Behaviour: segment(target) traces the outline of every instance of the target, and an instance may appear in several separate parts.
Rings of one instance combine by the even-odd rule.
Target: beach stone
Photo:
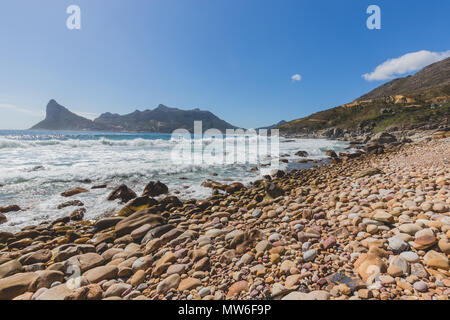
[[[130,278],[129,283],[134,287],[136,287],[145,281],[146,275],[144,270],[139,270]]]
[[[352,292],[359,289],[363,288],[367,287],[366,286],[357,275],[347,272],[337,272],[333,274],[326,277],[326,281],[330,284],[343,284],[351,290]]]
[[[31,284],[37,276],[34,272],[30,272],[26,273],[18,273],[8,277],[0,279],[0,300],[10,300],[26,292]]]
[[[428,273],[424,267],[421,263],[414,263],[412,264],[411,265],[411,274],[420,278],[424,278],[428,277]]]
[[[331,237],[326,238],[323,242],[322,244],[324,249],[326,250],[336,245],[336,238],[333,236],[329,236]]]
[[[104,280],[108,280],[113,279],[117,276],[118,272],[118,267],[113,265],[107,265],[105,266],[101,266],[93,268],[86,272],[84,275],[88,280],[91,283],[98,283]]]
[[[163,294],[167,293],[170,289],[177,288],[181,280],[180,276],[178,274],[174,274],[169,276],[168,277],[160,282],[157,287],[156,290],[158,294]]]
[[[127,202],[123,208],[119,211],[118,215],[122,217],[128,217],[140,211],[145,211],[145,213],[151,213],[151,210],[150,210],[152,206],[158,205],[158,201],[150,197],[144,196],[142,197],[138,197]],[[144,222],[139,225],[142,225],[146,223],[147,222]]]
[[[248,289],[249,284],[247,281],[244,280],[236,282],[230,286],[227,294],[227,298],[231,298],[239,294],[240,292],[249,290]]]
[[[394,218],[392,215],[381,209],[377,209],[376,211],[375,209],[375,213],[372,217],[372,219],[389,224],[393,223],[394,222]]]
[[[423,229],[417,232],[416,231],[415,237],[414,244],[417,249],[421,250],[426,249],[434,245],[437,241],[433,231],[431,229],[427,228],[428,229]]]
[[[65,202],[58,205],[57,209],[61,209],[72,206],[77,206],[81,207],[84,206],[83,202],[82,202],[79,200],[72,200]]]
[[[112,191],[107,198],[108,201],[113,201],[119,199],[123,202],[125,203],[135,198],[137,198],[137,194],[134,191],[124,184],[122,184]]]
[[[44,271],[36,272],[37,276],[29,286],[29,290],[35,292],[39,289],[42,288],[50,288],[51,285],[55,282],[63,282],[64,280],[64,275],[62,272],[58,271],[46,270],[48,271]]]
[[[147,224],[154,228],[161,225],[166,223],[166,219],[158,215],[152,214],[147,210],[142,210],[134,213],[130,215],[126,218],[122,220],[115,225],[115,232],[118,236],[122,236],[130,233],[134,230],[142,226]]]
[[[388,275],[382,275],[379,277],[379,281],[380,280],[382,284],[387,285],[395,283],[395,279],[392,277]]]
[[[0,243],[6,243],[6,241],[12,238],[14,238],[14,235],[10,232],[0,231]]]
[[[152,266],[153,260],[152,256],[145,256],[139,258],[134,261],[131,267],[134,273],[135,272],[139,270],[145,270]]]
[[[385,253],[383,252],[375,246],[371,246],[367,254],[363,254],[355,261],[354,266],[355,269],[358,273],[364,282],[367,282],[370,278],[374,278],[379,277],[381,271],[382,273],[386,268],[382,258]]]
[[[180,275],[184,273],[187,267],[185,264],[174,264],[169,266],[166,272],[169,275],[174,274],[178,274]]]
[[[398,237],[392,237],[388,239],[389,247],[390,249],[396,253],[399,253],[404,251],[408,249],[409,247],[408,243],[405,242],[405,241]]]
[[[262,252],[260,253],[267,251],[265,250],[269,250],[272,246],[267,240],[261,240],[255,247],[256,252]]]
[[[202,285],[202,283],[199,279],[193,278],[187,278],[182,280],[181,280],[180,284],[179,282],[178,290],[181,291],[194,289]]]
[[[63,300],[69,295],[73,292],[66,284],[61,284],[48,289],[47,289],[41,294],[35,298],[33,296],[33,299],[38,300]]]
[[[408,262],[406,260],[399,256],[395,256],[391,261],[388,270],[389,275],[396,277],[397,276],[401,276],[405,274],[409,274],[409,270],[410,270]]]
[[[316,250],[312,249],[307,251],[303,254],[303,260],[307,262],[314,260],[317,254]]]
[[[406,223],[408,224],[403,224],[398,227],[399,231],[410,235],[414,235],[419,231],[422,229],[419,225],[411,223]]]
[[[22,269],[22,264],[17,260],[12,260],[10,261],[9,261],[0,265],[0,279],[8,277],[21,271]]]
[[[124,217],[107,217],[109,218],[104,218],[96,221],[94,224],[94,225],[97,229],[98,230],[102,230],[115,226],[116,224],[124,219]]]
[[[150,181],[146,186],[143,193],[143,196],[154,197],[164,194],[170,193],[169,192],[169,190],[167,186],[159,181]]]
[[[131,289],[133,287],[129,284],[123,283],[118,283],[110,286],[104,293],[104,298],[113,297],[121,297],[124,292]]]
[[[450,242],[448,238],[443,238],[439,240],[438,245],[439,249],[444,253],[448,255],[449,253],[450,255]]]
[[[309,293],[296,292],[292,292],[282,298],[282,300],[329,300],[330,296],[330,294],[326,291],[320,290],[316,290]]]
[[[401,252],[400,257],[401,257],[407,261],[407,262],[412,263],[418,262],[420,259],[420,257],[414,252],[411,251]]]
[[[7,221],[7,219],[5,215],[0,213],[0,224],[6,223]]]
[[[286,278],[285,284],[286,288],[291,289],[296,288],[300,281],[303,277],[303,275],[299,274],[294,274],[296,275],[291,275]]]
[[[428,291],[428,286],[426,282],[422,281],[418,281],[413,284],[413,288],[419,292],[424,292]]]
[[[159,238],[155,238],[157,239],[150,240],[146,245],[145,250],[145,254],[150,254],[161,248],[163,245],[163,241]]]
[[[77,300],[81,301],[92,300],[101,300],[103,296],[103,291],[100,285],[96,284],[91,284],[77,289],[68,295],[65,296],[64,300]]]
[[[69,197],[80,194],[81,193],[85,193],[89,192],[89,191],[83,188],[79,187],[77,188],[76,188],[66,191],[62,193],[61,192],[61,196],[65,197]]]
[[[74,256],[68,259],[65,263],[66,268],[70,267],[68,266],[73,266],[79,268],[81,273],[83,273],[88,270],[94,268],[103,264],[104,260],[99,254],[95,253],[87,253],[80,255]]]
[[[0,214],[2,214],[12,212],[16,212],[22,210],[18,205],[10,205],[6,206],[0,207]]]
[[[281,264],[280,267],[280,271],[283,273],[289,273],[291,269],[292,268],[293,268],[297,265],[292,261],[288,260],[284,260]]]
[[[44,263],[50,260],[52,256],[52,254],[51,250],[47,249],[42,249],[32,253],[32,254],[26,257],[23,262],[24,265],[27,265],[39,263]]]
[[[448,258],[444,255],[433,250],[431,250],[426,253],[424,257],[424,261],[429,267],[438,268],[445,270],[449,270],[449,262]]]

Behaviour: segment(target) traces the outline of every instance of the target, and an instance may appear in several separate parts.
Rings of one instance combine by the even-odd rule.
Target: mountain
[[[122,115],[107,113],[103,114],[98,118],[94,120],[95,125],[105,126],[116,131],[163,132],[172,132],[176,129],[187,129],[193,133],[194,121],[202,121],[203,130],[214,128],[224,131],[227,129],[235,129],[236,127],[222,120],[209,111],[203,111],[199,109],[195,109],[186,111],[175,108],[171,108],[160,104],[156,109],[141,111],[137,110],[131,114]]]
[[[46,118],[31,128],[31,130],[39,130],[43,129],[50,130],[95,130],[95,125],[93,121],[77,115],[73,113],[66,108],[62,106],[52,99],[47,105],[46,112]]]
[[[385,96],[402,95],[412,94],[419,91],[432,88],[441,87],[447,84],[450,84],[450,58],[432,64],[424,68],[413,76],[410,76],[393,80],[373,90],[367,94],[362,96],[357,100],[364,100],[380,98]]]
[[[260,129],[267,130],[273,129],[285,123],[287,122],[284,120],[281,121],[276,124],[271,125],[269,126],[257,128],[256,130],[262,130]]]
[[[235,129],[236,127],[222,120],[209,111],[203,111],[199,109],[187,110],[187,111],[162,105],[153,110],[137,111],[124,115],[105,113],[93,121],[74,114],[66,108],[60,105],[54,100],[50,100],[47,106],[45,119],[31,128],[33,130],[85,130],[129,132],[147,132],[170,133],[179,128],[186,129],[193,132],[194,121],[202,121],[202,126],[203,130],[214,128],[224,131],[227,129]]]
[[[424,124],[434,124],[447,123],[450,116],[450,57],[424,68],[414,75],[403,78],[396,79],[382,85],[352,102],[347,104],[312,114],[307,117],[294,120],[278,126],[281,133],[294,134],[309,134],[324,133],[326,137],[330,131],[341,132],[345,130],[353,132],[369,132],[376,133],[390,128]]]

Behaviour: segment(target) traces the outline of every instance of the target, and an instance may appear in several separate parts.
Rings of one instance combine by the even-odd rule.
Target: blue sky
[[[416,68],[450,54],[450,0],[421,1],[405,0],[374,1],[354,0],[337,1],[289,0],[278,1],[272,0],[65,0],[1,0],[0,8],[0,129],[24,129],[43,119],[46,103],[53,98],[75,112],[92,117],[108,111],[123,114],[139,109],[152,109],[161,104],[184,109],[199,108],[209,110],[230,123],[248,128],[306,116],[314,112],[347,103],[387,81],[386,77],[411,72]],[[69,30],[66,26],[66,8],[73,3],[81,8],[81,30]],[[366,27],[367,7],[376,3],[381,9],[381,30],[370,30]],[[428,51],[397,60],[370,75],[382,62],[423,50]],[[301,76],[300,82],[292,79],[296,74]]]

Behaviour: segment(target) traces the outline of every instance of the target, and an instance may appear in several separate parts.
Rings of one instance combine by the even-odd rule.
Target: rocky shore
[[[78,188],[65,192],[70,201],[61,206],[75,206],[73,215],[56,221],[25,228],[19,233],[0,232],[0,300],[108,300],[181,299],[197,300],[248,299],[314,300],[403,299],[448,300],[450,293],[450,139],[448,131],[434,131],[404,140],[394,139],[387,133],[371,138],[372,143],[351,154],[330,154],[333,163],[307,169],[279,172],[255,182],[248,189],[238,182],[225,186],[209,181],[208,185],[217,191],[209,199],[183,201],[169,195],[164,183],[149,183],[141,197],[124,185],[117,188],[109,198],[124,200],[124,206],[117,215],[94,221],[83,221],[83,204],[70,198],[88,190]],[[6,218],[0,213],[0,224]]]

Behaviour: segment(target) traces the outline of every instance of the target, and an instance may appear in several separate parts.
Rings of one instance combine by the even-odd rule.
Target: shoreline
[[[442,299],[450,293],[448,257],[450,225],[448,194],[449,190],[448,154],[449,138],[433,139],[426,133],[423,138],[427,142],[404,143],[365,148],[368,153],[342,154],[329,164],[277,174],[270,180],[257,180],[249,190],[235,182],[229,195],[214,195],[206,199],[181,202],[172,195],[158,201],[141,200],[126,204],[121,217],[109,217],[93,221],[64,221],[25,228],[17,234],[0,233],[0,299],[159,299],[297,299],[301,300],[324,299]],[[389,178],[403,167],[398,163],[393,172],[385,171],[395,159],[403,159],[406,169],[425,170],[427,164],[420,164],[408,154],[424,150],[430,165],[437,167],[438,177],[420,178],[434,181],[434,190],[418,192],[411,190],[403,192]],[[69,266],[79,267],[79,283],[74,287],[69,285]],[[370,273],[369,266],[378,268],[379,274]],[[409,184],[416,184],[414,175],[409,177]],[[403,179],[398,179],[398,184],[403,185]]]

